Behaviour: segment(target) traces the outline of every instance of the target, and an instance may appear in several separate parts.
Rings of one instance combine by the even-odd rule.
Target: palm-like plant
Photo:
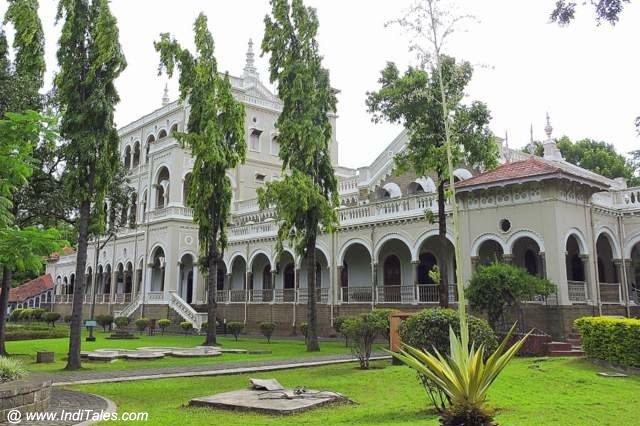
[[[523,344],[528,334],[510,347],[508,346],[515,324],[496,350],[485,359],[485,349],[482,344],[476,348],[474,344],[468,345],[468,334],[463,331],[460,339],[450,328],[450,355],[444,355],[434,348],[433,354],[404,344],[400,352],[391,354],[396,358],[422,375],[445,394],[451,406],[449,415],[453,414],[460,415],[464,413],[473,413],[476,419],[483,418],[477,423],[471,423],[466,419],[465,425],[482,424],[490,424],[491,417],[486,410],[485,405],[489,388],[509,362],[517,353]],[[454,421],[446,424],[459,424]]]

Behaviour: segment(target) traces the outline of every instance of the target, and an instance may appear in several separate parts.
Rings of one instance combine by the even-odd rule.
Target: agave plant
[[[496,350],[485,359],[485,348],[481,345],[477,347],[473,344],[469,347],[467,330],[462,331],[460,339],[450,327],[450,356],[442,355],[435,347],[432,353],[415,348],[408,345],[402,345],[402,349],[397,353],[392,353],[393,356],[422,375],[446,395],[451,405],[449,412],[443,414],[443,424],[449,424],[482,425],[491,424],[491,416],[485,406],[489,388],[511,359],[515,356],[529,334],[525,336],[509,348],[508,344],[516,325],[514,325]]]

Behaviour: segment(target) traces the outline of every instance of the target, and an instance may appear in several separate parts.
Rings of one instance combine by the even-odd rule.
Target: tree
[[[596,19],[598,25],[604,20],[614,25],[619,21],[619,17],[623,10],[626,3],[630,3],[630,0],[590,0],[588,3],[595,9]],[[568,24],[575,19],[575,14],[577,3],[572,1],[562,0],[557,0],[553,11],[550,16],[551,21],[563,26]],[[586,1],[582,3],[583,6],[587,4]]]
[[[568,136],[564,136],[557,140],[557,145],[564,159],[568,162],[606,177],[612,179],[621,177],[627,180],[629,186],[635,186],[640,184],[640,179],[635,174],[635,170],[634,161],[628,159],[624,156],[616,152],[614,145],[608,143],[587,138],[573,142]],[[533,154],[543,156],[543,145],[536,142]]]
[[[117,22],[109,10],[108,0],[60,0],[57,19],[64,19],[57,55],[60,69],[55,81],[57,100],[62,111],[61,134],[65,141],[64,152],[66,160],[65,183],[70,193],[74,194],[77,207],[78,240],[74,295],[84,295],[88,240],[90,224],[102,215],[102,207],[106,192],[120,165],[118,149],[119,141],[114,122],[114,108],[119,99],[114,82],[127,65],[118,40]],[[83,298],[74,296],[70,331],[69,354],[66,368],[72,370],[81,368],[80,350]]]
[[[289,241],[296,253],[304,259],[307,269],[308,313],[308,328],[307,351],[319,351],[316,299],[316,242],[318,234],[323,231],[332,232],[337,222],[337,217],[334,208],[338,206],[337,183],[328,149],[332,134],[329,114],[335,112],[337,100],[330,85],[329,72],[322,67],[322,60],[316,39],[319,22],[315,10],[304,6],[302,0],[271,0],[272,14],[265,17],[265,32],[261,47],[264,53],[270,53],[270,82],[276,83],[279,97],[283,103],[283,109],[276,123],[283,171],[288,171],[282,180],[269,183],[258,191],[259,202],[262,209],[275,205],[276,216],[280,221],[277,237],[277,251],[282,251],[284,241]]]
[[[208,322],[205,345],[216,345],[216,299],[218,270],[227,241],[226,233],[232,193],[230,180],[226,175],[226,171],[245,161],[246,148],[244,124],[245,114],[243,105],[234,99],[228,76],[219,74],[214,53],[214,40],[207,26],[207,17],[201,13],[195,21],[194,27],[197,58],[166,33],[161,34],[160,42],[153,43],[160,56],[160,72],[164,68],[169,76],[173,76],[175,65],[180,69],[180,99],[189,103],[190,111],[186,132],[175,132],[176,139],[191,149],[194,161],[187,202],[194,212],[193,217],[199,228],[200,263],[207,276],[207,288]]]
[[[470,306],[477,311],[487,313],[489,325],[496,331],[504,317],[505,308],[513,306],[519,307],[521,302],[532,299],[537,296],[547,296],[553,292],[555,287],[549,280],[530,275],[526,270],[516,266],[500,263],[495,263],[485,266],[480,266],[474,274],[466,290],[466,294],[469,300]]]
[[[443,98],[440,88],[441,75],[446,89],[445,97],[451,119],[450,128],[450,144],[453,164],[465,164],[471,167],[493,168],[497,163],[498,149],[488,125],[491,117],[486,104],[477,101],[467,105],[463,104],[464,91],[472,76],[472,66],[467,62],[457,63],[454,58],[443,56],[441,60],[441,73],[434,68],[430,70],[410,67],[402,76],[395,64],[389,62],[382,72],[379,81],[381,88],[376,92],[368,92],[367,105],[375,123],[383,120],[404,125],[408,132],[409,141],[406,149],[395,157],[396,170],[400,173],[410,169],[420,176],[435,173],[437,179],[438,227],[442,247],[448,247],[445,204],[447,199],[446,186],[450,178],[447,157],[447,137],[442,110]],[[448,307],[448,286],[446,266],[443,262],[439,267],[440,271],[439,302],[442,307]]]

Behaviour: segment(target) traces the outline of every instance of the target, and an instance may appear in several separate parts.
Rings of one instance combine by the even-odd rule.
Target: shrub
[[[475,310],[487,313],[489,323],[495,331],[503,317],[505,309],[511,306],[518,306],[522,301],[531,300],[537,296],[547,296],[553,292],[555,287],[550,281],[530,275],[524,268],[502,263],[494,263],[486,266],[480,266],[474,274],[465,292],[471,307]]]
[[[4,357],[0,357],[0,383],[3,383],[20,379],[27,375],[27,371],[21,362],[15,359]]]
[[[23,309],[20,315],[20,319],[26,321],[31,321],[33,318],[34,313],[34,309],[30,308],[25,308],[27,309]]]
[[[192,323],[188,321],[185,321],[180,323],[180,326],[185,333],[185,335],[190,333],[193,328],[193,324]]]
[[[21,308],[17,308],[13,310],[10,315],[10,321],[15,322],[17,322],[21,317],[23,309]]]
[[[114,319],[114,322],[118,328],[124,328],[130,324],[130,319],[127,317],[118,317]]]
[[[586,355],[590,358],[607,361],[615,365],[630,367],[640,367],[640,325],[640,319],[604,317],[584,317],[577,319],[574,323],[582,337],[582,347]]]
[[[380,314],[372,312],[361,314],[357,316],[345,318],[341,327],[343,333],[348,337],[352,353],[358,358],[361,369],[369,369],[369,361],[373,344],[377,336],[384,334],[388,325],[388,320],[386,323]]]
[[[265,337],[269,343],[274,331],[275,331],[276,325],[275,323],[271,322],[263,322],[261,323],[260,323],[259,327],[262,333]]]
[[[343,333],[342,327],[346,318],[347,317],[337,317],[334,319],[334,323],[333,327],[336,331],[336,332],[345,337],[345,346],[348,346],[348,338],[344,332]]]
[[[242,332],[244,329],[244,324],[241,322],[236,321],[232,321],[228,323],[227,324],[227,330],[234,336],[235,340],[236,341],[237,341],[239,336]]]
[[[399,327],[399,333],[403,343],[418,348],[430,351],[434,348],[444,355],[449,353],[449,328],[452,328],[457,336],[460,332],[460,324],[457,312],[451,309],[433,308],[426,309],[402,322]],[[469,340],[475,343],[476,347],[483,344],[487,355],[497,348],[497,342],[495,334],[486,321],[472,316],[468,316],[469,332]]]
[[[65,315],[63,319],[65,323],[70,323],[72,319],[72,315]]]
[[[303,336],[304,336],[305,340],[305,342],[307,341],[308,333],[308,323],[306,322],[302,322],[300,325],[300,331]]]
[[[149,325],[149,320],[145,318],[140,318],[135,321],[135,325],[138,331],[142,334],[144,331]]]
[[[32,318],[37,321],[40,321],[44,318],[42,318],[45,312],[45,310],[41,308],[34,308],[33,311]]]
[[[164,334],[165,329],[171,325],[171,321],[168,319],[160,319],[158,322],[158,326],[161,330],[161,333]]]
[[[68,329],[64,328],[52,328],[45,325],[17,325],[12,324],[7,325],[6,334],[6,340],[9,341],[28,340],[62,338],[68,337]]]
[[[390,318],[389,320],[390,314],[394,311],[391,309],[375,309],[371,311],[371,314],[377,317],[382,324],[384,324],[384,329],[381,335],[385,337],[388,343],[389,340],[390,326]]]
[[[114,318],[112,315],[98,315],[96,318],[97,324],[103,327],[103,331],[105,331],[105,333],[108,327],[110,331],[111,329]]]
[[[50,326],[55,327],[55,322],[59,320],[61,317],[60,313],[54,312],[48,312],[43,315],[43,319],[46,323],[52,325]]]

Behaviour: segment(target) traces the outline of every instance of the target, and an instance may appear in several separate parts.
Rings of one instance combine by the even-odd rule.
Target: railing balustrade
[[[568,280],[568,291],[569,301],[578,303],[582,303],[586,302],[587,298],[587,283],[583,281],[578,281]]]
[[[600,289],[600,299],[603,304],[619,304],[622,302],[622,298],[621,285],[618,283],[606,283],[603,282],[599,283]]]
[[[347,287],[340,287],[340,301],[343,303],[364,303],[371,304],[374,299],[374,288],[371,286],[364,286],[360,287],[356,286],[351,286]]]

